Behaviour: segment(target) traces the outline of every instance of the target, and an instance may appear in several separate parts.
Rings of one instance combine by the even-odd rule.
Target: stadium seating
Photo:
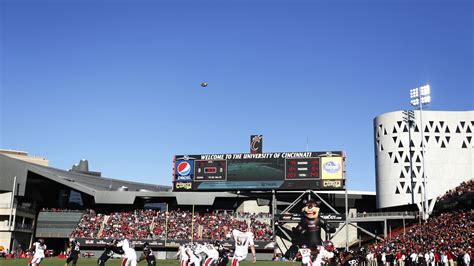
[[[373,265],[381,264],[385,259],[386,263],[401,265],[405,264],[410,265],[416,264],[426,265],[426,259],[432,254],[439,265],[444,265],[440,263],[443,260],[450,265],[457,261],[458,265],[462,265],[462,256],[467,253],[473,258],[473,252],[474,240],[471,233],[474,232],[474,210],[471,204],[460,204],[456,206],[467,206],[467,207],[455,209],[447,209],[434,210],[439,212],[431,217],[424,223],[416,223],[407,227],[406,234],[397,233],[379,243],[371,245],[366,249],[362,248],[357,248],[351,253],[341,253],[341,258],[344,259],[348,257],[357,258],[360,264]],[[464,201],[469,199],[465,195],[472,193],[474,183],[472,179],[470,181],[464,182],[444,195],[439,198],[442,201]],[[410,256],[415,257],[418,263],[411,261]]]
[[[76,237],[94,238],[97,237],[104,218],[104,215],[100,214],[96,214],[94,210],[89,210],[85,213],[84,213],[75,229],[74,230],[71,234],[71,236]]]
[[[116,212],[108,214],[97,214],[92,210],[87,211],[82,217],[79,223],[72,233],[71,237],[100,238],[117,238],[140,239],[161,239],[166,238],[170,240],[176,240],[189,239],[192,234],[195,240],[203,239],[210,240],[222,240],[230,238],[231,229],[247,230],[248,226],[254,232],[256,240],[271,240],[273,235],[269,217],[268,215],[260,214],[233,214],[229,212],[195,212],[194,223],[192,221],[192,212],[178,209],[167,212],[156,210],[145,210],[141,209],[128,212]]]
[[[443,201],[457,198],[469,193],[473,193],[474,191],[474,179],[472,179],[466,182],[462,182],[459,186],[446,192],[446,194],[440,197],[439,200]]]

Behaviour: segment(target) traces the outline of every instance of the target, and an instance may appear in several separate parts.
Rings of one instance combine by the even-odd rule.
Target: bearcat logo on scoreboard
[[[179,160],[177,161],[176,162],[175,168],[176,174],[176,181],[192,181],[193,179],[193,161],[191,160]]]

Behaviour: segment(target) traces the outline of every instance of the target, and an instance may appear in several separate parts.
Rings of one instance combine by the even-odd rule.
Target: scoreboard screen
[[[332,152],[292,152],[249,154],[219,154],[197,155],[178,155],[174,157],[174,175],[173,186],[175,191],[218,191],[241,190],[305,190],[310,189],[321,190],[325,189],[336,190],[345,190],[344,153],[340,151]]]

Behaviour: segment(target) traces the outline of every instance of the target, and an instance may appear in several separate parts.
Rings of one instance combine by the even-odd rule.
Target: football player
[[[40,238],[38,241],[38,242],[33,243],[32,247],[27,251],[34,251],[34,255],[32,259],[29,261],[28,265],[34,266],[38,266],[45,257],[45,251],[47,248],[47,246],[45,244],[44,239]]]
[[[66,260],[65,266],[68,266],[72,261],[72,266],[76,266],[79,257],[80,251],[80,245],[74,238],[70,239],[69,246],[68,250],[69,254],[68,258]]]
[[[234,255],[232,259],[232,266],[239,266],[239,262],[243,260],[247,257],[248,253],[248,252],[249,245],[253,256],[252,264],[256,262],[256,254],[254,242],[253,237],[253,233],[249,231],[247,232],[242,232],[236,229],[232,230],[232,235],[234,239],[235,243],[235,248]]]
[[[122,261],[122,266],[136,266],[137,264],[137,258],[136,251],[135,251],[133,243],[131,243],[126,239],[124,239],[117,244],[117,246],[122,248],[123,250],[125,255]]]
[[[219,255],[218,261],[217,264],[219,266],[226,266],[229,260],[230,250],[222,245],[217,241],[216,242],[215,240],[214,245],[218,251]]]
[[[180,246],[177,253],[175,257],[180,257],[180,266],[188,266],[189,260],[188,252],[187,250],[189,247],[185,244],[184,244]]]
[[[150,244],[147,242],[144,243],[143,252],[138,261],[138,263],[143,260],[146,259],[147,263],[148,266],[156,266],[156,259],[151,248]]]
[[[297,258],[300,259],[301,259],[302,265],[303,266],[311,266],[313,265],[311,257],[311,249],[308,248],[306,244],[303,244],[298,250]]]
[[[324,241],[322,246],[319,246],[318,249],[319,252],[317,256],[315,261],[313,262],[313,266],[317,266],[324,265],[329,262],[334,258],[334,246],[332,242],[330,241]]]
[[[113,256],[114,253],[121,254],[123,254],[124,253],[122,249],[118,248],[117,245],[119,241],[116,238],[109,243],[106,243],[105,249],[97,261],[98,265],[99,266],[105,266],[105,264],[109,258]]]
[[[200,255],[203,251],[203,246],[200,244],[198,243],[194,245],[189,249],[186,251],[188,251],[189,261],[189,265],[198,266],[202,265],[201,264],[202,257]]]
[[[208,266],[215,265],[217,262],[219,258],[219,253],[217,249],[212,244],[208,243],[207,243],[203,245],[203,251],[206,255],[206,259],[204,263],[204,266]]]

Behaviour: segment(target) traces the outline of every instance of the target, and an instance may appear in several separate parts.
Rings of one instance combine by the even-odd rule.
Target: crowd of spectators
[[[189,211],[183,211],[179,210],[168,212],[168,217],[167,228],[164,226],[163,230],[167,229],[167,239],[177,239],[175,240],[184,239],[189,239],[192,233],[192,213]]]
[[[189,239],[192,234],[194,240],[204,239],[209,240],[225,240],[231,238],[231,231],[234,229],[245,231],[250,230],[254,233],[256,240],[271,240],[273,235],[269,216],[260,214],[240,214],[229,212],[218,212],[210,211],[194,213],[194,223],[191,211],[178,209],[167,212],[156,210],[147,210],[142,209],[126,212],[116,212],[108,214],[97,214],[91,210],[87,211],[82,217],[79,223],[70,236],[74,237],[97,238],[117,238],[140,239],[157,239],[180,240]]]
[[[153,210],[142,210],[136,210],[129,212],[115,212],[110,214],[107,221],[104,224],[103,230],[97,238],[111,238],[144,239],[152,239],[152,226],[153,222],[157,216],[157,211]]]
[[[362,265],[444,265],[470,265],[465,262],[473,258],[474,252],[474,210],[471,206],[463,209],[451,210],[431,216],[426,222],[414,224],[406,233],[387,238],[383,241],[369,246],[366,248],[359,248],[348,253],[340,252],[341,260],[348,261],[355,259]],[[461,183],[461,185],[449,191],[439,199],[443,200],[461,200],[462,196],[473,191],[474,180]]]
[[[442,201],[449,200],[450,200],[461,196],[465,194],[474,192],[474,178],[470,180],[465,182],[463,182],[458,186],[455,188],[448,191],[438,199]]]
[[[230,238],[231,231],[234,229],[245,231],[250,230],[254,233],[255,239],[268,241],[272,239],[272,231],[268,219],[266,223],[263,220],[263,215],[256,214],[252,215],[233,214],[224,212],[220,213],[210,213],[197,214],[195,217],[195,225],[198,225],[197,229],[194,233],[194,239],[203,239],[224,240]]]
[[[388,238],[383,241],[355,251],[345,255],[347,261],[347,257],[357,257],[358,263],[365,263],[368,265],[386,265],[387,262],[391,265],[425,265],[429,264],[436,265],[455,265],[451,262],[461,261],[466,253],[472,256],[474,242],[473,238],[474,226],[473,222],[474,214],[474,210],[462,211],[462,210],[441,214],[431,218],[425,223],[414,225],[406,234],[402,234],[392,238]]]
[[[96,238],[97,237],[103,221],[104,219],[104,215],[102,214],[98,214],[93,210],[87,210],[83,215],[80,220],[78,224],[74,230],[71,234],[72,238],[73,237]]]

